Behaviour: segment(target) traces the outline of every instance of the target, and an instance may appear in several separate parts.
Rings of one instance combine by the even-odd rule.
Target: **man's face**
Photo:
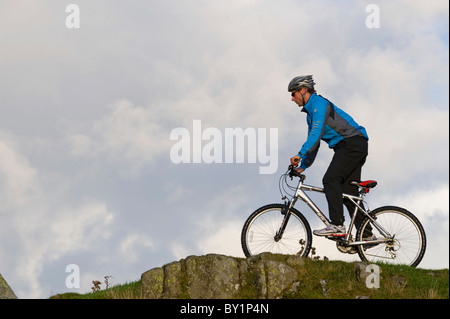
[[[302,90],[300,91],[295,91],[291,93],[292,98],[291,100],[297,104],[300,107],[304,106],[304,100],[302,96]]]

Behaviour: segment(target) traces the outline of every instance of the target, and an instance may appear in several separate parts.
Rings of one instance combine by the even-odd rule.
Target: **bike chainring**
[[[336,241],[336,246],[339,252],[349,254],[355,254],[357,251],[355,246],[350,246],[346,243],[349,243],[342,238],[343,237],[327,236],[327,238],[331,240]],[[350,236],[349,240],[352,241],[352,236]]]
[[[342,242],[338,242],[340,241],[336,242],[336,246],[337,248],[341,253],[354,254],[357,252],[355,247],[353,246],[349,246]]]

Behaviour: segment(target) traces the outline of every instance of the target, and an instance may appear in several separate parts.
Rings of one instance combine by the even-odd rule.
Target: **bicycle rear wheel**
[[[416,267],[421,261],[425,253],[426,247],[426,235],[423,227],[417,218],[411,213],[405,209],[399,207],[389,206],[374,209],[371,213],[372,217],[392,236],[391,240],[375,245],[359,245],[357,248],[358,254],[363,261],[372,262],[381,262],[393,264],[401,264]],[[356,236],[358,241],[362,241],[363,237],[367,237],[367,233],[371,232],[379,239],[383,239],[384,237],[371,220],[367,216],[358,229]]]
[[[241,235],[241,244],[246,257],[266,252],[277,254],[283,254],[307,256],[311,248],[312,242],[312,238],[311,229],[307,220],[299,211],[294,208],[290,209],[290,216],[282,237],[276,240],[276,236],[280,229],[282,223],[285,216],[284,212],[286,207],[284,204],[269,204],[258,209],[249,216],[243,227]]]

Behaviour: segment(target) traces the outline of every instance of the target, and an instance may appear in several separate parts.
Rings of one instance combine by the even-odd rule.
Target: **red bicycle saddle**
[[[377,181],[373,180],[365,180],[367,181],[362,181],[357,183],[358,185],[358,186],[366,188],[373,188],[377,185]]]
[[[357,185],[357,186],[362,188],[361,191],[361,192],[366,193],[368,193],[370,188],[374,188],[377,184],[377,181],[371,180],[368,180],[359,182],[355,181],[351,182],[351,184]]]

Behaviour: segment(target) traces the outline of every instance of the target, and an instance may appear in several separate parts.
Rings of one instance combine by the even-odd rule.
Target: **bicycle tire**
[[[358,245],[357,251],[361,260],[368,262],[380,262],[392,264],[407,265],[415,268],[420,263],[424,256],[427,242],[424,228],[416,216],[404,208],[393,206],[385,206],[375,209],[370,213],[373,218],[394,237],[393,241],[377,244],[379,245]],[[371,225],[373,234],[378,238],[384,238],[375,227],[370,219],[366,217],[358,228],[356,236],[358,241],[362,241],[365,230],[367,235],[368,224]]]
[[[304,216],[296,209],[292,208],[290,212],[291,215],[283,236],[280,240],[276,241],[275,236],[280,227],[282,221],[284,217],[283,212],[286,206],[283,203],[266,205],[259,208],[250,215],[244,224],[241,235],[241,245],[246,257],[266,252],[277,254],[299,255],[304,257],[308,255],[312,244],[312,235],[310,225]]]

